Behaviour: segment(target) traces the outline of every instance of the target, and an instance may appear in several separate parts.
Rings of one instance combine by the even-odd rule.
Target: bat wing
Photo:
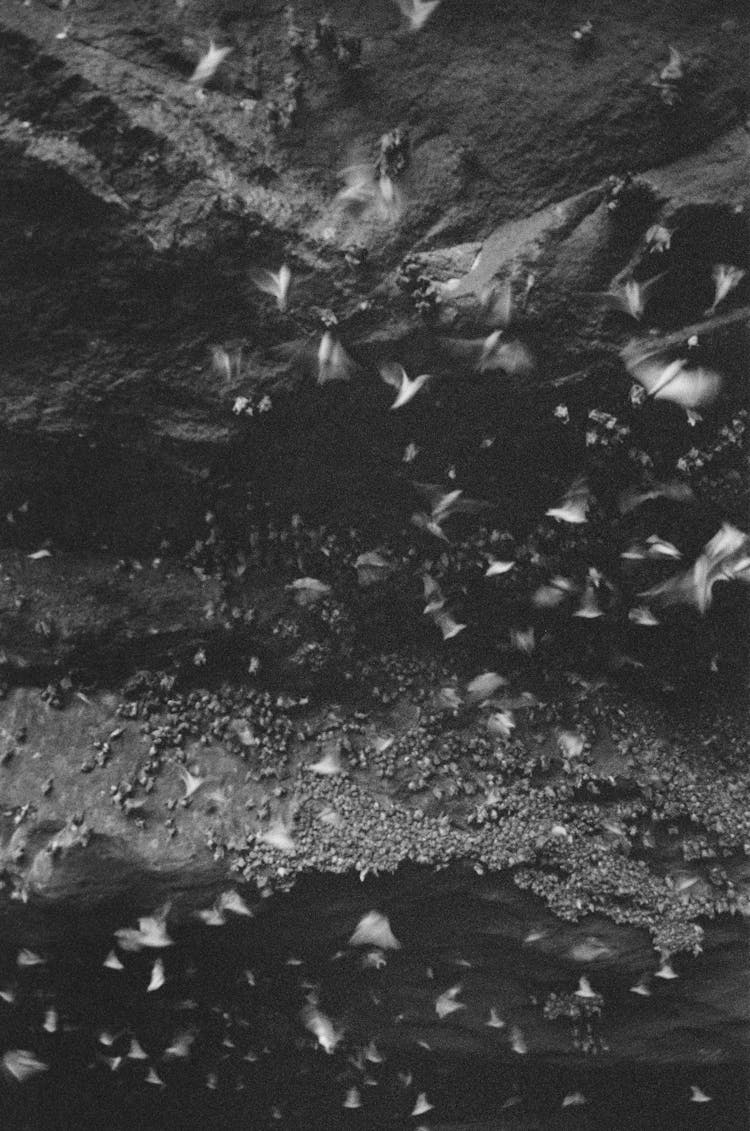
[[[339,175],[344,181],[344,187],[337,193],[336,200],[346,205],[359,205],[364,206],[375,201],[377,191],[372,167],[365,164],[355,164],[340,171]]]
[[[495,505],[490,502],[485,500],[468,499],[463,497],[457,499],[450,504],[450,513],[462,513],[473,514],[480,513],[485,510],[490,509]]]
[[[682,358],[668,363],[658,357],[649,357],[641,360],[629,360],[625,358],[626,367],[628,371],[646,390],[649,395],[655,396],[673,380],[683,370],[685,362]]]
[[[702,367],[691,369],[682,368],[669,377],[665,374],[656,388],[650,392],[655,399],[665,399],[677,404],[686,409],[694,409],[713,402],[719,394],[722,383],[722,376],[715,371]]]
[[[663,582],[649,589],[638,594],[639,598],[654,599],[666,605],[671,604],[699,604],[696,589],[696,579],[693,568],[684,572],[669,578]]]
[[[374,188],[373,201],[377,218],[388,223],[395,223],[403,213],[405,205],[405,198],[403,192],[387,174],[381,173]]]
[[[510,376],[527,376],[533,373],[536,368],[534,360],[528,348],[519,340],[500,343],[493,352],[492,357],[493,367],[500,369]]]
[[[663,355],[646,356],[638,357],[639,342],[631,342],[620,354],[628,371],[646,390],[648,394],[656,399],[670,400],[686,409],[693,409],[712,402],[719,394],[723,381],[721,374],[700,365],[689,369],[685,358],[666,361]]]
[[[379,372],[383,381],[390,386],[400,391],[406,375],[404,368],[399,363],[393,362],[387,362],[381,366]]]
[[[423,387],[427,385],[431,380],[431,376],[426,374],[419,376],[412,381],[406,380],[400,389],[396,398],[390,409],[396,409],[403,406],[411,401]]]
[[[428,574],[423,574],[424,598],[427,601],[437,600],[442,602],[443,598],[442,591],[437,581]]]
[[[199,60],[194,71],[188,80],[192,83],[201,84],[208,81],[215,73],[220,65],[231,51],[231,48],[216,48],[215,44],[212,42],[208,50]]]
[[[322,385],[334,381],[350,381],[358,368],[341,343],[336,340],[331,347],[330,356],[323,358],[318,354],[317,378],[318,384]]]
[[[646,502],[660,498],[664,498],[672,502],[686,503],[695,500],[695,494],[688,484],[676,481],[664,483],[655,483],[651,487],[640,490],[633,487],[627,489],[620,494],[619,501],[620,514],[626,514],[636,509]]]
[[[731,524],[723,523],[720,529],[706,545],[704,551],[711,561],[723,561],[731,555],[744,550],[748,543],[748,536]]]
[[[512,317],[512,288],[510,278],[501,283],[493,283],[484,290],[481,297],[481,308],[483,317],[487,325],[492,328],[504,328],[509,325]]]
[[[640,491],[634,488],[628,488],[620,494],[618,502],[620,513],[624,515],[629,513],[640,506],[644,503],[657,497],[655,490]]]
[[[254,268],[249,271],[249,278],[256,287],[264,293],[277,297],[280,292],[280,281],[270,270],[263,268]]]

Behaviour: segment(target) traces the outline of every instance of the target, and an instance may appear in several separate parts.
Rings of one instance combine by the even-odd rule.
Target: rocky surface
[[[747,15],[742,4],[637,6],[595,0],[595,49],[576,54],[569,12],[527,3],[445,3],[414,37],[391,2],[327,5],[338,31],[363,39],[362,69],[342,70],[310,46],[318,5],[294,6],[305,48],[291,45],[282,9],[261,2],[247,10],[214,3],[0,3],[1,284],[0,291],[0,508],[5,516],[0,583],[0,673],[12,690],[0,706],[6,883],[16,895],[69,900],[103,894],[142,870],[164,870],[179,888],[227,874],[286,887],[299,871],[390,870],[403,861],[465,858],[488,870],[509,868],[564,916],[600,911],[650,929],[664,951],[699,945],[698,918],[745,907],[746,798],[741,709],[724,701],[746,689],[745,598],[726,593],[707,622],[677,615],[652,647],[621,618],[612,634],[536,619],[541,647],[532,660],[505,645],[509,631],[529,626],[528,586],[542,582],[541,554],[561,563],[572,549],[542,518],[594,448],[596,488],[609,521],[583,550],[613,568],[628,527],[613,503],[644,452],[649,473],[665,475],[688,453],[698,500],[689,522],[660,511],[660,534],[682,537],[687,561],[726,519],[746,525],[747,487],[734,463],[711,454],[723,427],[732,452],[743,443],[749,296],[748,275],[711,316],[713,263],[748,268]],[[665,271],[638,337],[680,349],[698,331],[706,359],[727,374],[721,403],[693,428],[672,404],[632,413],[620,353],[635,326],[585,299],[630,275],[646,280]],[[405,207],[395,223],[341,206],[338,169],[377,158],[382,133],[408,128],[412,160],[400,183]],[[536,359],[533,373],[478,378],[472,358],[485,286],[508,278],[513,286],[518,329]],[[459,521],[451,549],[414,534],[412,480],[449,482],[494,505],[481,530]],[[421,573],[454,570],[451,584],[473,620],[465,642],[439,648],[420,614]],[[471,676],[500,667],[508,676],[512,732],[488,739],[486,715],[463,700]],[[437,376],[433,400],[393,415],[377,367],[387,359]],[[311,362],[327,311],[358,368],[352,383],[317,386]],[[479,611],[476,570],[499,545],[519,554],[524,573]],[[591,409],[627,418],[635,457],[587,440]],[[357,585],[355,558],[377,545],[389,549],[400,570],[385,588]],[[294,277],[287,311],[253,286],[248,269],[285,260]],[[673,106],[654,83],[672,44],[683,53],[687,78]],[[334,593],[319,606],[302,607],[283,586],[323,572]],[[190,73],[211,38],[233,50],[209,84],[190,83]],[[305,94],[288,129],[276,115],[298,70]],[[671,869],[706,860],[687,895],[675,894]],[[637,173],[631,208],[612,209],[613,183]],[[645,234],[656,223],[674,233],[670,250],[654,255]],[[675,686],[701,699],[685,735]],[[184,767],[208,779],[185,807]],[[341,773],[315,775],[308,763],[342,756]],[[572,760],[558,744],[569,730],[585,740]],[[574,425],[567,432],[553,412],[562,400]],[[421,450],[414,468],[403,462],[410,442]],[[282,827],[292,846],[262,840]],[[712,755],[725,759],[719,796]],[[665,689],[667,707],[649,701],[653,689]]]
[[[304,339],[316,330],[315,308],[332,308],[345,330],[347,346],[367,366],[403,346],[403,363],[422,361],[435,332],[410,316],[408,302],[388,303],[379,281],[407,255],[422,250],[446,264],[457,258],[450,246],[486,248],[479,267],[462,281],[464,291],[514,267],[538,277],[530,307],[545,378],[577,372],[595,334],[577,309],[573,290],[599,289],[627,266],[643,231],[613,233],[599,187],[606,175],[653,170],[654,216],[669,224],[702,207],[713,247],[687,248],[691,261],[733,251],[733,262],[747,260],[747,224],[730,213],[747,204],[745,115],[747,26],[740,7],[687,13],[682,3],[642,8],[637,21],[608,0],[595,4],[596,50],[577,57],[566,11],[541,14],[533,3],[464,6],[444,5],[417,37],[408,35],[394,3],[328,6],[340,32],[363,38],[363,68],[343,75],[308,45],[319,10],[311,3],[294,8],[307,47],[294,58],[281,9],[260,4],[247,12],[212,3],[60,4],[4,0],[0,12],[3,35],[3,254],[7,264],[2,303],[3,496],[10,506],[31,498],[45,537],[158,544],[178,531],[185,539],[212,484],[246,458],[246,429],[230,413],[236,395],[295,388],[300,378],[268,353],[279,343]],[[379,135],[398,125],[410,130],[412,159],[404,184],[407,209],[394,230],[365,214],[350,216],[335,201],[337,168],[376,155]],[[286,256],[296,278],[289,312],[282,316],[251,286],[249,265],[275,263]],[[651,84],[676,40],[692,77],[677,108],[665,107]],[[294,126],[281,134],[268,127],[268,104],[298,70],[306,96]],[[185,81],[211,35],[234,49],[206,90]],[[228,381],[211,370],[209,346],[241,342],[245,352]],[[352,243],[370,250],[366,267],[352,270],[341,256]],[[288,467],[305,457],[287,449]]]
[[[445,0],[415,35],[392,0],[234,4],[205,0],[0,0],[0,1118],[7,1127],[260,1127],[413,1126],[425,1092],[430,1127],[744,1127],[748,1023],[746,967],[750,882],[747,584],[722,577],[707,609],[655,601],[656,626],[629,617],[644,592],[688,571],[723,523],[747,530],[747,358],[750,354],[747,6],[740,0],[592,1],[586,11],[529,0]],[[622,349],[688,357],[723,374],[721,395],[696,416],[677,404],[634,396]],[[378,162],[383,134],[410,135],[391,199],[341,200],[345,167]],[[483,374],[479,360],[493,322],[490,287],[511,292],[511,365]],[[318,382],[318,341],[331,324],[352,361],[351,381]],[[377,372],[386,361],[434,379],[402,410]],[[351,946],[356,923],[374,907],[388,915],[399,949]],[[632,280],[651,285],[640,322],[592,296]],[[581,475],[589,485],[587,523],[561,524],[548,514]],[[478,501],[431,528],[425,483]],[[160,907],[169,947],[132,949],[133,923]],[[292,268],[285,310],[253,283],[254,268]],[[627,562],[620,555],[658,533],[667,557]],[[718,304],[712,274],[722,262],[746,273]],[[13,1049],[38,1057],[37,1077],[17,1088]],[[210,79],[191,78],[210,44],[229,51]],[[333,1027],[332,1054],[309,1021],[318,1008]],[[669,494],[623,504],[667,481]],[[585,14],[594,38],[570,35]],[[689,1102],[697,1084],[711,1102]]]

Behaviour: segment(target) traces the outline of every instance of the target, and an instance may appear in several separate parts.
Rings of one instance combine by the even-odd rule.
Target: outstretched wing
[[[380,376],[384,382],[399,391],[406,376],[405,370],[399,363],[393,362],[387,362],[380,366]]]
[[[501,370],[510,376],[527,376],[533,373],[536,368],[533,356],[526,346],[520,340],[514,340],[499,343],[492,352],[490,361],[484,364],[483,369],[497,369]]]
[[[481,297],[481,308],[483,320],[491,328],[505,328],[510,324],[512,317],[512,287],[510,278],[500,283],[492,283],[483,290]]]
[[[656,399],[664,399],[680,405],[687,410],[714,402],[721,389],[723,377],[715,371],[701,366],[688,368],[686,359],[680,358],[667,362],[659,357],[634,358],[627,348],[621,355],[629,372],[646,390],[649,395]]]

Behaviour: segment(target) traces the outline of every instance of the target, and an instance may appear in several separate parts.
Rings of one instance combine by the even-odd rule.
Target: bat
[[[658,357],[644,357],[640,359],[632,355],[632,347],[627,347],[621,354],[629,373],[645,388],[648,396],[673,402],[688,410],[693,410],[716,401],[724,381],[719,373],[704,366],[688,367],[687,359],[679,358],[668,363]]]
[[[208,50],[199,60],[194,71],[188,81],[194,84],[201,86],[210,80],[216,72],[221,64],[232,51],[231,47],[218,48],[211,38]]]
[[[728,294],[737,287],[747,272],[734,266],[725,264],[718,264],[713,267],[712,276],[715,286],[715,295],[711,306],[705,311],[705,315],[711,315]]]
[[[286,264],[282,265],[277,273],[267,269],[252,269],[249,276],[257,288],[275,298],[279,311],[284,312],[287,308],[288,294],[292,276],[290,268]]]
[[[557,520],[573,524],[582,524],[588,522],[588,511],[591,500],[590,490],[584,478],[580,478],[573,483],[563,497],[560,504],[547,510],[544,514]]]
[[[394,0],[400,10],[407,21],[411,32],[416,32],[422,29],[432,14],[439,6],[441,0]]]
[[[622,287],[604,292],[578,292],[578,297],[588,302],[603,306],[608,309],[617,311],[639,321],[643,318],[647,306],[653,294],[654,289],[666,273],[662,273],[644,282],[628,279]]]
[[[380,375],[384,382],[397,390],[396,398],[390,407],[393,410],[400,408],[407,404],[433,377],[428,374],[421,374],[413,379],[409,378],[404,368],[400,364],[391,362],[380,367]]]
[[[371,165],[361,163],[347,167],[338,174],[345,182],[345,187],[338,192],[335,199],[346,207],[355,209],[363,215],[384,222],[395,223],[403,214],[405,203],[403,193],[388,174],[375,168]]]

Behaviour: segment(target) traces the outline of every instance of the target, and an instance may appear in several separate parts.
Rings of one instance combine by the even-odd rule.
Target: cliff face
[[[737,208],[745,202],[746,24],[741,5],[704,6],[595,4],[591,15],[597,38],[590,50],[576,51],[569,12],[532,3],[441,5],[419,34],[409,34],[396,4],[381,2],[328,6],[336,34],[362,38],[362,66],[348,71],[311,46],[318,6],[296,5],[293,19],[304,45],[295,52],[280,8],[263,4],[22,4],[9,0],[0,7],[3,61],[2,162],[2,493],[7,508],[35,495],[28,522],[37,536],[154,545],[178,528],[184,538],[217,480],[246,444],[243,424],[230,413],[236,395],[295,388],[299,378],[271,347],[305,338],[317,329],[316,308],[334,311],[355,357],[368,365],[409,337],[403,361],[425,357],[425,327],[404,299],[394,304],[381,285],[403,259],[427,250],[451,273],[468,271],[467,253],[493,235],[477,284],[512,262],[519,271],[532,263],[538,285],[531,304],[546,378],[576,371],[592,337],[570,291],[604,288],[627,265],[641,231],[613,240],[597,187],[607,175],[661,167],[654,182],[665,222],[694,206]],[[394,226],[335,203],[341,167],[377,158],[380,135],[398,126],[409,131],[412,162],[402,181],[406,211]],[[281,314],[251,285],[250,265],[277,265],[286,257],[296,279],[288,313]],[[669,44],[678,45],[690,74],[678,107],[665,107],[652,83],[667,61]],[[186,81],[211,38],[233,49],[206,88]],[[282,100],[285,78],[300,75],[301,104],[289,129],[274,127],[268,104]],[[228,381],[210,368],[210,346],[242,343],[243,359]],[[360,270],[345,264],[342,253],[353,244],[370,251]],[[747,231],[739,223],[724,234],[735,254]]]
[[[740,741],[717,693],[685,748],[692,781],[677,800],[654,782],[652,739],[674,725],[659,718],[634,752],[610,721],[629,699],[582,707],[576,684],[545,686],[548,655],[511,661],[493,634],[525,627],[526,596],[510,590],[508,606],[483,621],[463,576],[455,586],[479,625],[468,649],[438,653],[420,622],[421,570],[438,568],[440,546],[406,547],[413,480],[450,482],[494,506],[480,552],[501,552],[491,530],[521,545],[585,461],[590,410],[630,411],[620,350],[633,334],[681,350],[697,327],[707,358],[727,376],[721,404],[694,428],[669,404],[632,429],[658,478],[688,449],[702,451],[743,412],[750,295],[747,275],[711,318],[714,264],[748,268],[747,13],[743,4],[592,2],[593,42],[578,47],[570,8],[529,0],[444,2],[419,33],[410,34],[396,5],[382,0],[326,5],[338,45],[361,39],[361,66],[332,58],[316,25],[322,6],[159,2],[0,3],[0,436],[0,511],[5,514],[0,611],[0,671],[9,684],[47,685],[46,706],[26,687],[1,705],[9,818],[3,858],[14,890],[71,899],[86,885],[103,895],[120,860],[125,875],[159,863],[202,885],[208,868],[274,883],[310,866],[336,871],[469,855],[496,869],[556,858],[549,831],[569,802],[583,829],[593,795],[665,818],[713,786],[699,743],[719,730],[733,776],[732,829],[719,829],[719,797],[705,820],[743,882]],[[477,833],[474,795],[494,769],[483,720],[455,718],[431,697],[507,660],[519,694],[533,685],[539,711],[520,720],[502,771],[511,781],[506,828]],[[568,639],[592,667],[646,671],[634,695],[675,677],[661,663],[689,647],[700,683],[713,663],[743,681],[742,606],[732,595],[709,628],[670,623],[660,644],[623,660],[633,629],[618,630],[612,650],[574,621]],[[535,367],[482,380],[473,362],[487,285],[511,279],[519,329]],[[398,215],[340,201],[341,169],[378,160],[381,136],[398,127],[410,136]],[[587,910],[613,912],[612,892],[624,883],[638,909],[632,920],[685,947],[677,913],[658,920],[660,889],[619,859],[603,897],[592,895],[573,848],[565,861]],[[703,488],[683,550],[696,553],[724,518],[744,526],[747,491],[732,469]],[[351,569],[358,554],[392,538],[411,573],[381,604]],[[422,410],[393,414],[377,368],[387,360],[435,375],[435,394]],[[659,281],[648,317],[640,326],[586,299],[633,274]],[[315,358],[323,322],[331,313],[356,370],[350,383],[316,384]],[[349,579],[321,618],[282,588],[296,576],[327,567]],[[306,761],[357,731],[343,753],[362,777],[312,785]],[[253,840],[279,810],[299,828],[293,865]],[[120,699],[98,701],[95,689],[146,668],[163,672],[133,689],[124,737],[108,740],[123,716]],[[249,270],[287,262],[294,278],[286,311],[254,286]],[[556,743],[566,724],[581,726],[594,761],[564,768]],[[192,764],[216,779],[214,798],[181,806],[181,771]],[[189,79],[211,40],[232,50],[205,85]],[[450,729],[464,779],[455,811],[441,743]],[[369,818],[375,801],[399,836],[380,860]],[[620,463],[596,468],[605,502],[627,483]],[[105,843],[103,870],[78,871],[82,841]],[[703,888],[690,914],[727,909],[726,878],[719,894]],[[522,763],[532,746],[542,780],[531,804]],[[656,253],[645,234],[657,224],[672,234],[672,247]],[[673,45],[682,56],[680,81],[659,79]],[[565,431],[553,413],[562,404],[578,428]],[[339,805],[322,841],[316,820]],[[572,915],[562,895],[528,883]],[[525,560],[538,584],[539,546]],[[207,704],[189,698],[205,675]],[[672,862],[680,837],[670,835],[663,859]],[[413,468],[404,459],[411,443],[422,453]],[[464,766],[476,755],[479,786]]]

